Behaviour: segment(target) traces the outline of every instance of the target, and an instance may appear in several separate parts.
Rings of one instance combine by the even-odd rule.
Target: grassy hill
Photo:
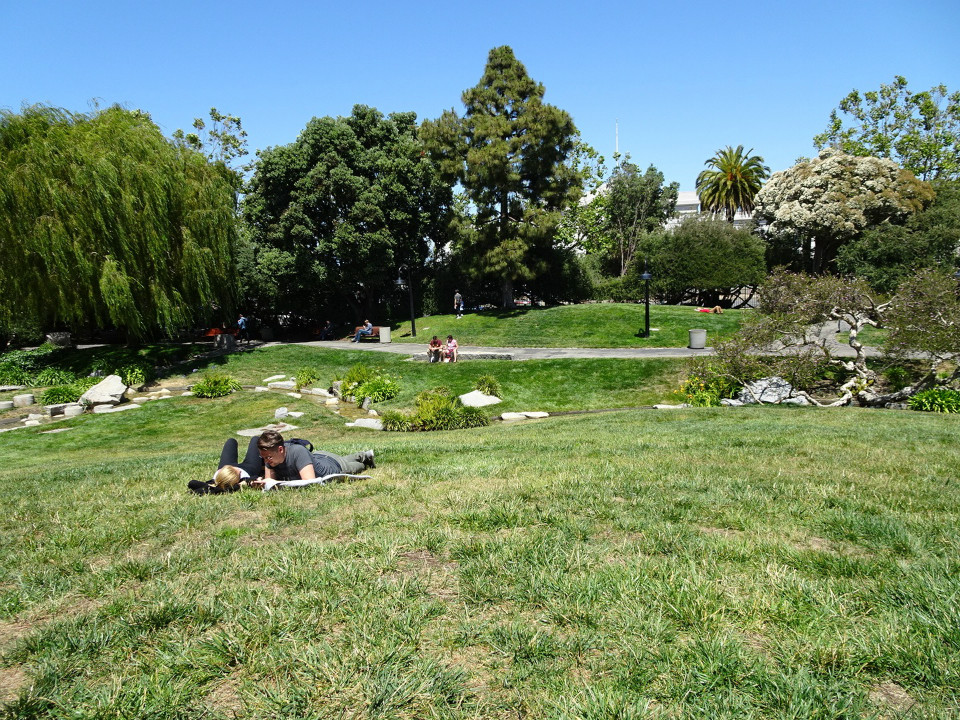
[[[512,310],[489,310],[466,314],[459,321],[454,314],[429,316],[417,319],[417,338],[410,338],[410,321],[398,322],[392,334],[393,342],[416,342],[426,344],[433,335],[444,337],[451,333],[461,344],[506,347],[685,347],[688,343],[688,329],[706,328],[710,344],[735,332],[745,311],[731,310],[719,315],[698,312],[692,307],[652,305],[650,309],[651,338],[637,338],[637,332],[644,327],[645,306],[641,304],[612,304],[602,303],[547,307],[520,308]]]
[[[954,718],[960,702],[960,550],[959,418],[916,413],[792,408],[632,410],[561,417],[463,432],[392,434],[350,430],[330,410],[282,396],[246,392],[218,400],[175,398],[116,415],[80,417],[54,435],[26,429],[0,435],[0,537],[8,550],[0,560],[0,687],[7,717],[296,718],[310,717],[467,718],[866,718],[893,717]],[[196,498],[184,491],[187,479],[210,477],[223,440],[237,429],[267,422],[278,404],[306,410],[298,434],[335,453],[373,446],[379,463],[372,480],[283,492]],[[578,371],[549,383],[574,388]]]

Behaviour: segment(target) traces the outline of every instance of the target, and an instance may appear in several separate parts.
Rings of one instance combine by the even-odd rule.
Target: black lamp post
[[[396,282],[397,286],[401,288],[406,285],[408,290],[410,310],[411,330],[411,337],[416,337],[415,312],[412,278],[412,269],[408,268],[408,277],[405,282],[402,276],[402,268]]]
[[[645,282],[645,325],[643,330],[638,333],[641,338],[650,338],[650,318],[649,287],[649,283],[652,277],[647,268],[647,262],[645,259],[644,271],[640,277]]]

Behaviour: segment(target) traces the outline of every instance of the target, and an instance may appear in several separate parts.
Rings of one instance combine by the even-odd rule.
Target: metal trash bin
[[[706,344],[706,335],[707,331],[704,329],[689,329],[689,341],[688,348],[693,349],[704,349]]]
[[[380,326],[379,331],[379,339],[380,343],[392,343],[391,334],[391,326]]]

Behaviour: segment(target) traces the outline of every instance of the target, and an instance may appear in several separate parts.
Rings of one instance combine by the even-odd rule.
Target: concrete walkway
[[[489,359],[521,360],[540,359],[597,358],[643,359],[648,358],[681,358],[715,354],[712,346],[703,349],[677,348],[543,348],[495,347],[460,345],[459,352],[464,360]],[[348,340],[289,343],[314,347],[398,354],[412,357],[419,356],[425,361],[428,337],[421,343],[374,343],[370,342],[354,343]],[[818,329],[818,334],[825,339],[831,354],[837,357],[855,357],[855,352],[847,345],[836,341],[837,321],[822,324]],[[868,356],[877,356],[880,352],[873,348],[867,348]],[[266,343],[262,346],[278,345],[287,343]],[[844,322],[841,327],[844,331],[850,329]]]
[[[465,359],[506,359],[519,360],[542,359],[593,358],[670,358],[689,357],[713,353],[712,348],[694,350],[687,348],[541,348],[485,347],[460,344],[458,353]],[[426,356],[427,339],[422,343],[353,343],[349,341],[313,341],[294,344],[316,347],[399,354],[408,356],[421,355]]]

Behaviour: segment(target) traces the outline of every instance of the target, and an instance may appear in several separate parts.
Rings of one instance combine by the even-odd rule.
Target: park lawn
[[[675,394],[689,361],[680,359],[580,359],[514,361],[482,360],[437,364],[415,361],[401,355],[359,350],[343,350],[301,345],[277,345],[199,360],[175,368],[165,382],[189,386],[208,372],[226,372],[245,385],[262,385],[266,378],[281,374],[292,377],[302,368],[313,368],[322,380],[316,384],[326,389],[336,378],[342,378],[353,365],[361,364],[382,369],[400,380],[401,392],[395,399],[376,405],[377,409],[411,408],[418,392],[444,385],[457,395],[472,391],[479,376],[491,375],[501,383],[503,402],[490,413],[517,410],[540,410],[551,411],[631,407],[663,402],[680,402]],[[283,403],[294,410],[294,402],[283,397]],[[309,405],[313,400],[308,398],[303,402]]]
[[[7,717],[296,718],[657,718],[956,718],[960,698],[960,496],[955,468],[960,464],[960,417],[906,412],[788,408],[637,410],[566,416],[457,432],[393,434],[351,430],[322,407],[301,418],[304,436],[335,453],[373,446],[379,462],[371,480],[285,492],[196,497],[185,492],[186,480],[211,474],[223,438],[273,412],[277,396],[247,392],[212,401],[182,398],[152,403],[135,412],[77,418],[68,432],[45,435],[32,428],[0,435],[1,536],[7,551],[0,562],[0,684]]]
[[[410,337],[410,321],[400,321],[394,327],[391,338],[395,342],[414,342],[426,345],[434,334],[444,338],[451,333],[461,345],[474,345],[494,347],[609,347],[613,348],[684,347],[689,344],[689,329],[706,329],[708,345],[730,336],[738,329],[743,314],[751,311],[729,310],[722,314],[700,313],[694,307],[650,305],[651,335],[649,339],[637,337],[645,322],[645,308],[644,304],[591,303],[587,304],[467,312],[459,321],[453,313],[417,318],[417,338]]]

